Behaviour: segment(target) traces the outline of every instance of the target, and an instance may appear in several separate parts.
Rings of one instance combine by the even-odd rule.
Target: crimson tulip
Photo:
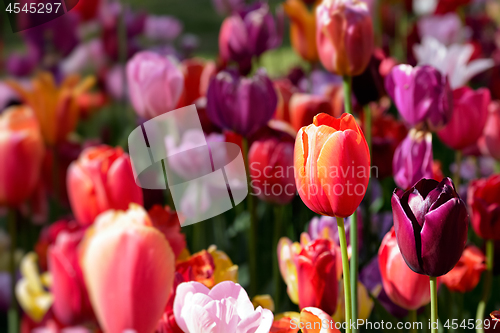
[[[78,159],[70,164],[67,174],[67,188],[71,206],[77,221],[82,225],[88,225],[93,223],[95,218],[101,213],[110,209],[126,209],[130,203],[143,204],[142,189],[136,185],[133,175],[130,158],[120,147],[114,148],[104,145],[94,147],[90,147],[82,151]]]
[[[357,0],[328,0],[322,2],[318,7],[316,11],[316,41],[320,60],[325,68],[329,71],[338,75],[345,76],[355,76],[361,74],[368,65],[374,46],[374,35],[371,16],[365,2]]]
[[[298,192],[302,200],[310,209],[319,214],[340,217],[347,217],[353,214],[361,202],[366,192],[369,176],[370,155],[366,141],[362,132],[352,115],[344,113],[339,119],[322,113],[314,117],[313,124],[301,128],[296,138],[294,154],[295,177]]]
[[[39,181],[41,167],[44,155],[44,147],[43,140],[38,123],[34,114],[28,106],[14,106],[4,111],[0,116],[0,158],[2,161],[0,169],[0,205],[18,206],[32,195]]]
[[[433,277],[441,276],[449,272],[459,260],[466,243],[469,218],[466,206],[457,193],[451,179],[445,178],[441,182],[431,179],[422,179],[411,188],[405,192],[399,189],[395,190],[391,199],[394,221],[394,227],[401,253],[409,267],[415,272]]]
[[[496,174],[486,178],[479,179],[471,182],[468,189],[467,200],[472,212],[472,226],[477,235],[485,239],[500,240],[500,174]]]
[[[301,93],[294,93],[290,99],[289,105],[290,123],[297,131],[304,126],[311,124],[315,116],[320,113],[332,114],[332,107],[330,102],[327,98],[323,96]]]
[[[169,206],[164,207],[164,208],[159,205],[154,205],[150,210],[149,208],[148,214],[152,222],[154,227],[164,234],[165,237],[168,241],[173,251],[176,258],[180,255],[183,250],[186,249],[186,244],[185,235],[181,232],[181,228],[179,220],[177,213],[171,210]]]
[[[482,272],[486,269],[485,260],[485,256],[480,249],[473,245],[472,245],[465,248],[459,261],[451,271],[441,277],[441,281],[447,286],[449,290],[463,293],[471,291],[477,286],[481,278]]]
[[[430,291],[429,278],[424,275],[418,274],[411,270],[406,263],[400,251],[394,227],[384,237],[378,252],[379,256],[379,264],[383,287],[389,298],[396,304],[408,310],[415,310],[429,303],[430,301]]]

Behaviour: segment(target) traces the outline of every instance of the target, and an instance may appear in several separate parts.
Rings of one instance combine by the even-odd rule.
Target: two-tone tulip
[[[443,275],[449,272],[459,260],[466,243],[469,217],[465,203],[459,197],[452,182],[448,177],[439,182],[432,179],[423,179],[405,192],[399,189],[395,190],[391,199],[394,221],[394,227],[401,253],[409,267],[415,272],[435,277]]]
[[[472,218],[471,223],[476,234],[482,238],[487,239],[500,240],[500,174],[495,174],[488,178],[484,178],[472,181],[469,186],[467,196],[467,200],[472,212]]]
[[[290,39],[293,49],[305,60],[311,62],[316,62],[318,59],[318,53],[316,43],[316,19],[315,12],[316,6],[313,6],[312,11],[310,11],[302,0],[287,0],[283,5],[285,12],[291,21],[290,30]]]
[[[486,270],[485,256],[481,250],[475,246],[472,245],[465,248],[459,261],[451,271],[441,277],[441,281],[446,285],[449,290],[463,293],[472,291],[478,284],[481,278],[481,273]]]

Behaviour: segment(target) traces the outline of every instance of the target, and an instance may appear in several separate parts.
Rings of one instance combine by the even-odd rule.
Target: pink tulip
[[[197,282],[189,282],[180,284],[176,291],[176,296],[174,302],[174,313],[176,321],[183,332],[188,333],[221,332],[242,333],[268,333],[273,323],[273,315],[270,310],[264,309],[259,306],[255,309],[246,292],[240,285],[230,281],[226,281],[218,284],[210,290],[202,284]]]
[[[109,211],[100,215],[85,237],[82,244],[81,265],[92,305],[103,331],[109,333],[121,333],[125,330],[133,330],[137,333],[150,333],[154,331],[165,309],[174,280],[175,258],[172,249],[162,233],[154,227],[145,210],[137,205],[131,205],[128,211]]]
[[[183,91],[184,83],[184,76],[180,69],[168,58],[152,52],[144,51],[136,54],[132,59],[128,61],[126,70],[127,72],[128,88],[131,101],[136,112],[140,116],[149,119],[175,109]]]
[[[99,146],[86,148],[80,155],[78,159],[69,166],[67,174],[67,189],[71,207],[78,222],[82,225],[88,225],[93,223],[95,218],[101,213],[110,209],[119,209],[123,210],[127,209],[130,203],[143,204],[143,197],[141,188],[137,186],[134,180],[129,156],[118,147],[114,148],[104,145]]]
[[[500,161],[500,101],[495,101],[490,104],[488,111],[489,111],[488,116],[485,127],[484,126],[482,137],[479,139],[478,144],[480,149],[483,154],[491,156],[496,159]]]

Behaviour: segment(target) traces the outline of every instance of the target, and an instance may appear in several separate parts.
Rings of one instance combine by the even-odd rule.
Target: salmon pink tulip
[[[465,248],[459,261],[451,271],[445,275],[441,277],[441,281],[447,286],[449,290],[463,293],[472,291],[478,284],[481,278],[482,272],[486,269],[485,256],[480,249],[473,245],[472,245]]]

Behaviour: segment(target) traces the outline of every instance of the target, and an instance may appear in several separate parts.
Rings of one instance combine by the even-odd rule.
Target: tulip
[[[315,14],[316,6],[314,6],[310,12],[305,3],[300,0],[288,0],[282,4],[285,12],[291,21],[290,32],[290,38],[292,46],[296,52],[305,60],[309,62],[314,62],[318,61],[318,53],[316,43],[316,19]]]
[[[296,139],[294,155],[295,163],[295,178],[299,194],[306,205],[315,212],[322,215],[345,217],[352,215],[359,205],[365,194],[369,178],[369,167],[370,159],[368,147],[363,134],[352,115],[344,114],[338,119],[325,114],[320,114],[314,117],[313,124],[300,129]]]
[[[419,35],[422,37],[427,36],[431,36],[438,40],[441,43],[445,45],[450,45],[460,41],[464,32],[460,16],[456,13],[451,13],[444,15],[434,15],[420,18],[417,24]]]
[[[270,311],[274,312],[275,308],[275,305],[273,300],[271,296],[267,294],[263,294],[265,295],[257,295],[252,298],[252,303],[255,308],[259,306],[260,306],[265,309],[269,309]]]
[[[180,260],[176,262],[176,272],[182,275],[184,281],[194,281],[199,282],[205,285],[206,287],[211,288],[215,285],[214,279],[215,265],[213,256],[206,250],[203,250],[190,256],[184,260]]]
[[[488,110],[489,112],[485,127],[484,128],[482,136],[479,140],[478,143],[480,149],[483,154],[491,156],[497,160],[500,160],[500,102],[495,101],[490,104]]]
[[[292,243],[289,238],[284,237],[279,240],[277,248],[277,254],[279,267],[281,275],[284,281],[287,286],[287,293],[291,301],[295,304],[299,304],[298,285],[298,280],[297,269],[295,260],[296,256],[300,253],[302,249],[299,243]]]
[[[100,215],[84,238],[81,256],[81,266],[92,305],[103,331],[111,333],[120,333],[126,330],[134,330],[139,333],[154,331],[165,308],[174,281],[174,254],[168,242],[162,233],[153,227],[152,223],[144,209],[137,205],[131,205],[127,212],[111,210]]]
[[[110,209],[126,209],[130,203],[136,203],[142,205],[143,200],[142,191],[136,184],[134,180],[129,155],[123,152],[121,148],[114,148],[104,145],[92,147],[86,149],[80,154],[79,159],[70,164],[67,175],[67,185],[68,193],[72,209],[78,222],[82,225],[88,225],[93,223],[95,218],[101,213]]]
[[[336,327],[335,323],[331,316],[323,310],[313,307],[308,307],[303,309],[300,314],[300,322],[298,326],[296,322],[291,322],[291,327],[297,326],[302,329],[302,333],[341,333]]]
[[[52,308],[57,319],[65,325],[70,326],[84,323],[95,318],[94,316],[87,290],[78,258],[78,247],[85,231],[80,230],[72,233],[64,231],[58,235],[55,244],[49,247],[48,254],[48,261],[49,271],[52,277],[52,284],[51,291],[54,298],[54,302]]]
[[[176,258],[186,249],[186,244],[185,235],[181,231],[181,227],[179,222],[179,218],[176,212],[172,211],[169,206],[165,206],[164,208],[159,205],[154,205],[150,210],[149,208],[148,214],[152,222],[153,226],[163,233],[168,242],[172,249]]]
[[[453,113],[447,125],[438,132],[439,138],[447,145],[453,149],[457,150],[461,150],[477,142],[481,136],[488,116],[488,108],[491,99],[489,90],[483,88],[475,91],[467,87],[463,87],[453,91]]]
[[[217,284],[212,290],[202,284],[195,282],[188,282],[180,284],[177,288],[176,295],[174,302],[174,313],[176,321],[184,333],[200,333],[215,330],[221,332],[236,332],[247,333],[254,332],[258,333],[263,332],[269,332],[273,322],[273,315],[271,311],[267,309],[263,309],[259,306],[255,310],[245,290],[238,284],[228,281]]]
[[[445,178],[442,182],[426,179],[421,180],[406,192],[396,188],[393,194],[391,201],[394,219],[394,226],[402,256],[408,265],[414,272],[435,277],[443,275],[450,271],[459,260],[466,243],[469,218],[466,206],[457,193],[451,179]]]
[[[432,165],[433,160],[432,145],[432,136],[430,132],[423,132],[412,129],[404,140],[400,144],[394,153],[392,168],[393,166],[394,178],[396,183],[400,188],[405,189],[409,188],[422,178],[432,178],[433,174]]]
[[[438,129],[443,126],[449,121],[452,111],[452,92],[447,77],[431,66],[427,66],[413,67],[409,65],[400,65],[393,68],[389,75],[385,78],[385,86],[388,94],[394,102],[400,114],[407,123],[411,126],[415,126],[423,122],[431,129]]]
[[[271,328],[270,333],[297,333],[299,330],[299,325],[296,324],[300,322],[300,314],[296,312],[290,312],[286,312],[275,315],[275,319]],[[297,327],[292,327],[292,325],[295,326]]]
[[[129,93],[133,107],[139,116],[150,119],[175,109],[183,91],[184,83],[184,76],[173,60],[150,51],[144,51],[136,54],[127,63],[126,71],[128,84]]]
[[[332,106],[327,97],[302,93],[294,93],[290,99],[289,106],[290,122],[296,131],[297,130],[312,123],[315,116],[320,113],[332,114]]]
[[[274,80],[273,82],[278,98],[277,109],[276,107],[275,117],[276,119],[287,122],[290,122],[289,105],[290,100],[294,93],[296,93],[298,90],[289,79],[285,78],[286,79],[282,79]]]
[[[477,235],[484,239],[491,240],[500,240],[500,174],[495,174],[488,178],[484,178],[472,181],[469,186],[467,196],[468,203],[472,213],[472,226]]]
[[[0,116],[0,158],[3,162],[0,171],[0,205],[18,206],[32,195],[38,183],[44,154],[44,147],[38,124],[30,108],[25,106],[7,108]]]
[[[277,96],[271,81],[263,71],[259,70],[253,77],[249,78],[240,77],[235,72],[223,71],[218,73],[216,77],[212,78],[207,94],[207,114],[213,123],[222,128],[232,130],[241,135],[247,137],[255,132],[262,127],[273,117],[277,103]]]
[[[232,261],[226,253],[222,251],[217,249],[216,245],[212,245],[207,249],[208,253],[212,256],[215,268],[213,275],[215,284],[225,281],[231,281],[237,283],[238,281],[238,266],[234,265]]]
[[[472,245],[465,248],[459,261],[451,271],[445,275],[441,277],[441,280],[451,291],[463,293],[472,291],[478,284],[481,278],[481,274],[486,268],[485,261],[485,257],[481,250],[475,246]]]
[[[381,97],[385,95],[384,78],[380,69],[383,62],[387,63],[387,59],[384,53],[381,49],[375,49],[372,55],[369,63],[365,70],[359,75],[353,78],[352,83],[353,92],[358,104],[365,105],[371,102],[378,102]]]
[[[368,10],[366,3],[358,0],[329,0],[321,2],[316,11],[316,41],[318,49],[319,57],[324,67],[329,71],[341,76],[355,76],[361,74],[368,65],[374,46],[374,36],[371,16]]]
[[[429,303],[430,301],[430,289],[428,277],[414,272],[408,267],[400,251],[394,229],[393,227],[386,235],[382,242],[378,253],[380,270],[384,290],[392,301],[396,304],[408,310],[415,310]]]
[[[9,79],[6,83],[20,95],[23,102],[31,107],[38,120],[43,138],[47,144],[51,146],[66,140],[69,133],[74,130],[78,122],[80,110],[77,101],[79,97],[93,86],[95,81],[94,77],[87,77],[82,81],[78,75],[68,75],[58,87],[52,74],[43,71],[32,80],[32,89],[25,89],[17,82]]]

